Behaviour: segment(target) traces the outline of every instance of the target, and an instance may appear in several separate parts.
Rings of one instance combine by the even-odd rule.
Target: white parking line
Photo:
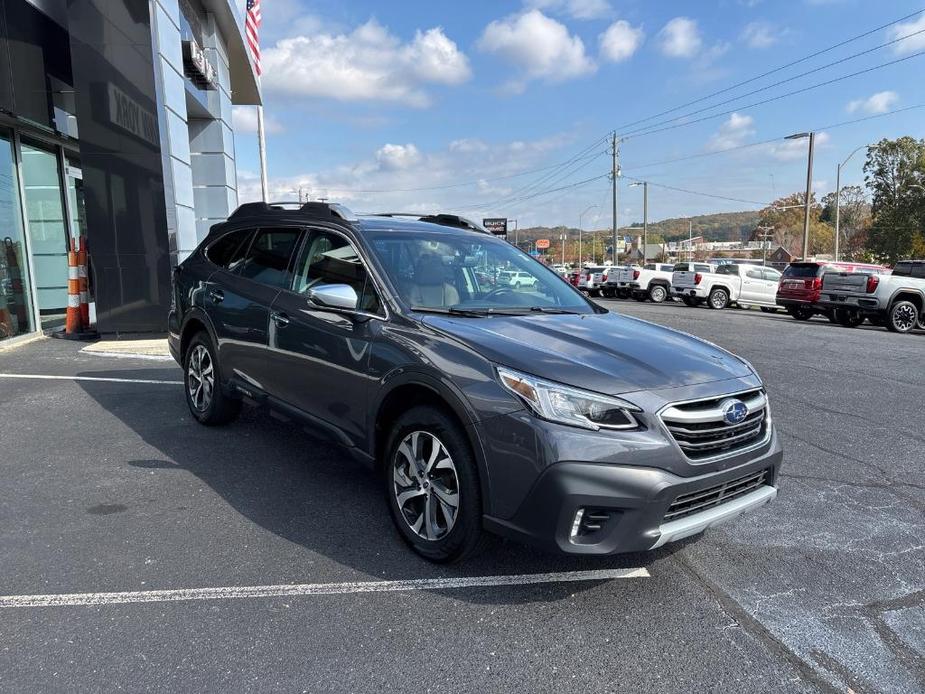
[[[183,381],[168,380],[136,379],[108,377],[75,376],[59,375],[27,374],[14,374],[0,373],[0,378],[13,379],[63,380],[74,381],[108,382],[119,383],[154,384],[177,385],[184,385]]]
[[[381,581],[205,588],[95,593],[0,596],[0,608],[23,607],[95,606],[117,604],[276,597],[411,591],[534,585],[535,584],[611,580],[615,579],[648,578],[651,574],[644,568],[619,569],[492,576]]]

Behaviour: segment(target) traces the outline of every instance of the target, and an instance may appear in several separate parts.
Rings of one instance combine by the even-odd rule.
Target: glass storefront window
[[[34,273],[35,293],[44,330],[63,324],[67,305],[68,268],[67,263],[69,222],[66,218],[59,173],[59,161],[57,153],[23,141],[21,147],[23,185],[25,196],[26,219]]]
[[[34,330],[26,261],[23,227],[20,209],[17,170],[13,153],[13,145],[9,133],[0,131],[0,340],[30,332]]]

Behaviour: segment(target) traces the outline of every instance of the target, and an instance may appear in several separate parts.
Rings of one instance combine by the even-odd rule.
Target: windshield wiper
[[[579,315],[578,311],[571,310],[553,307],[534,306],[529,308],[530,311],[551,314],[558,314]]]
[[[439,314],[456,315],[474,317],[484,317],[491,314],[485,311],[450,307],[438,307],[412,306],[410,310],[417,312],[435,313]]]

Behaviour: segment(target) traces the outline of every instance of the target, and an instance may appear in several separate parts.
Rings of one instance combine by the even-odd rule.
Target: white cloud
[[[482,51],[499,55],[512,63],[522,70],[526,79],[542,78],[551,81],[560,81],[588,74],[597,69],[594,63],[586,54],[584,44],[580,38],[569,34],[568,29],[558,21],[548,17],[538,10],[531,10],[522,14],[491,22],[485,29],[477,45]]]
[[[620,20],[612,24],[600,37],[601,58],[614,62],[620,62],[631,57],[641,45],[644,39],[644,33],[641,27],[634,27],[624,20]]]
[[[846,108],[849,113],[861,112],[871,114],[879,114],[889,112],[899,99],[898,93],[891,91],[882,91],[872,95],[865,99],[858,99],[850,101]]]
[[[472,77],[468,59],[439,27],[417,32],[411,42],[403,43],[375,20],[370,20],[347,34],[318,33],[282,39],[263,53],[263,83],[268,90],[299,96],[329,98],[342,101],[379,101],[402,102],[418,107],[428,106],[430,99],[424,87],[432,84],[457,85]]]
[[[613,9],[607,0],[525,0],[524,5],[530,9],[546,10],[553,13],[565,14],[575,19],[586,20],[607,18],[613,16]]]
[[[898,24],[892,27],[888,31],[888,39],[893,40],[921,31],[925,30],[925,11],[919,18],[903,23]],[[894,52],[901,55],[914,53],[925,49],[925,32],[898,42],[893,47]]]
[[[406,169],[412,167],[421,161],[422,157],[420,152],[414,144],[399,145],[387,143],[376,152],[376,158],[380,169],[392,171]]]
[[[232,122],[235,132],[240,133],[257,133],[257,109],[252,106],[234,106],[232,113]],[[264,125],[266,133],[279,133],[283,131],[282,125],[275,119],[265,114],[264,121]]]
[[[686,17],[677,17],[670,20],[659,33],[660,47],[665,56],[680,58],[689,58],[695,56],[699,51],[702,45],[702,38],[696,21]]]
[[[709,139],[706,147],[708,151],[718,151],[725,150],[742,145],[751,136],[755,134],[754,120],[751,116],[732,113],[729,118],[722,124],[717,132]]]
[[[741,40],[751,48],[760,49],[766,49],[778,43],[781,37],[782,33],[775,28],[772,24],[762,21],[755,21],[746,25],[741,34]]]

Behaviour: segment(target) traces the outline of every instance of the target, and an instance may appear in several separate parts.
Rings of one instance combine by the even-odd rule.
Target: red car
[[[883,271],[887,269],[882,266],[862,263],[823,261],[800,261],[789,264],[785,269],[779,283],[776,297],[776,304],[785,308],[792,317],[798,320],[808,320],[817,314],[826,315],[832,321],[833,317],[829,310],[815,304],[820,300],[823,274],[828,271],[839,272],[849,272],[869,270]]]
[[[576,287],[578,286],[579,278],[583,272],[579,269],[576,269],[569,272],[567,276],[567,280],[571,285]]]

